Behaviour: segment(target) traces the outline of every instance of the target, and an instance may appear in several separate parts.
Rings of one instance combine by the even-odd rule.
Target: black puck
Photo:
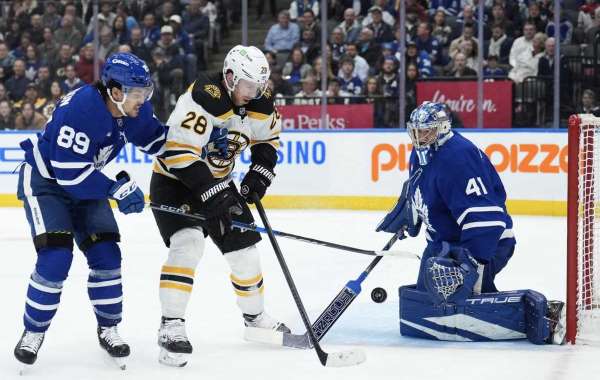
[[[381,303],[385,301],[387,297],[387,293],[384,289],[380,287],[377,287],[372,290],[371,295],[372,300],[376,303]]]

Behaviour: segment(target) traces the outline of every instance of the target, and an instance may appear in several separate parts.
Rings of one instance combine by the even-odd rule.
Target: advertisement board
[[[373,128],[374,119],[373,116],[374,109],[372,104],[336,105],[327,105],[327,129],[368,129]],[[288,105],[286,106],[277,106],[278,111],[281,113],[282,119],[283,129],[290,130],[310,130],[321,129],[321,105]]]

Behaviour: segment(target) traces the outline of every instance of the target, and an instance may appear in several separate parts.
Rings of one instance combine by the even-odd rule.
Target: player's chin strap
[[[109,97],[112,102],[113,102],[124,117],[128,116],[125,111],[124,112],[123,106],[126,100],[127,96],[127,95],[124,91],[123,94],[123,100],[120,102],[118,102],[112,97],[110,89],[107,88],[106,90]]]

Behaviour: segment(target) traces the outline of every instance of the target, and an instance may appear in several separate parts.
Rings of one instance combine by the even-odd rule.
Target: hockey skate
[[[45,332],[38,333],[25,330],[22,335],[14,350],[14,354],[17,360],[19,360],[23,365],[20,371],[20,375],[23,375],[25,369],[34,364],[37,358],[37,354],[44,340]]]
[[[566,330],[566,312],[565,303],[560,301],[548,301],[548,309],[546,318],[550,321],[550,334],[546,341],[549,344],[556,344],[560,345],[564,344],[565,340]]]
[[[189,357],[193,350],[193,348],[187,337],[185,327],[185,320],[177,318],[168,318],[162,317],[161,324],[158,333],[158,344],[160,348],[159,358],[159,362],[166,365],[178,367],[182,367],[186,365]]]
[[[244,321],[246,328],[245,327],[244,339],[248,341],[261,343],[276,344],[280,341],[282,341],[284,333],[289,333],[292,331],[283,323],[279,322],[270,316],[265,312],[255,315],[244,314]]]
[[[117,326],[107,326],[109,327],[98,326],[97,332],[100,346],[104,349],[122,371],[126,369],[126,359],[130,353],[130,349],[129,345],[125,343],[118,333]]]

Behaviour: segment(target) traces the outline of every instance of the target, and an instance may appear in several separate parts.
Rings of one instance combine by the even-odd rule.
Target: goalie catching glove
[[[272,170],[260,164],[252,164],[249,171],[242,180],[240,193],[245,198],[248,203],[253,203],[253,194],[256,194],[259,199],[262,199],[275,176]]]

